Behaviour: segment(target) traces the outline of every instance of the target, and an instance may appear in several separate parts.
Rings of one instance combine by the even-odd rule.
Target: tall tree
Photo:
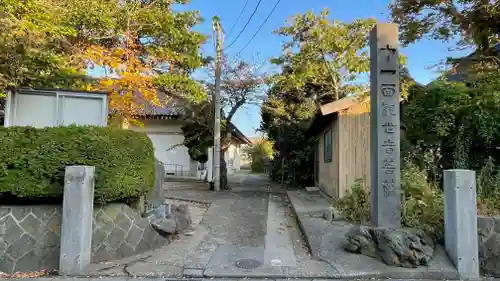
[[[83,16],[79,13],[75,14],[74,21],[81,31],[92,36],[85,44],[82,55],[85,63],[98,65],[110,71],[106,76],[99,81],[95,88],[110,92],[110,103],[119,115],[129,118],[138,113],[144,108],[144,101],[160,106],[165,104],[165,100],[160,99],[158,95],[159,91],[166,93],[166,97],[174,96],[186,99],[202,100],[206,97],[202,88],[188,77],[195,68],[202,66],[203,60],[200,54],[200,46],[205,41],[206,37],[198,32],[192,31],[192,27],[201,21],[198,12],[175,12],[171,9],[173,4],[187,4],[186,0],[129,0],[125,1],[83,0],[78,2],[82,10],[94,4],[96,8],[96,14]],[[104,5],[108,8],[111,18],[102,19],[105,28],[92,29]],[[65,0],[70,4],[74,5],[75,0]]]
[[[270,87],[267,93],[267,98],[262,108],[262,121],[261,128],[274,142],[274,148],[277,153],[275,160],[274,178],[284,183],[303,186],[313,184],[312,158],[314,151],[314,145],[307,134],[308,127],[317,110],[317,105],[324,104],[349,95],[363,97],[369,93],[369,86],[362,80],[368,76],[369,69],[368,34],[376,22],[374,19],[363,19],[355,20],[349,23],[328,19],[329,13],[327,9],[318,14],[308,12],[297,15],[275,33],[290,39],[283,47],[281,56],[271,60],[281,68],[281,72],[269,79]],[[400,57],[402,75],[401,86],[403,96],[406,96],[409,86],[414,82],[410,78],[405,67],[405,56]]]
[[[274,33],[292,39],[283,45],[283,53],[279,58],[273,59],[273,62],[289,70],[274,78],[284,82],[287,87],[299,89],[307,83],[317,88],[320,101],[332,101],[343,97],[348,94],[365,93],[368,87],[359,82],[360,75],[369,71],[369,59],[367,34],[375,23],[375,19],[367,19],[355,20],[349,24],[336,20],[328,20],[329,12],[327,8],[317,15],[310,11],[303,14],[296,15],[288,24]],[[294,48],[299,50],[294,52]]]
[[[221,100],[222,106],[221,149],[221,189],[228,188],[226,179],[227,175],[226,164],[223,156],[229,147],[231,139],[230,123],[237,112],[246,105],[254,104],[260,104],[264,97],[263,90],[266,74],[263,70],[263,64],[251,63],[243,60],[231,59],[224,57],[221,62]],[[199,106],[193,107],[190,114],[195,117],[187,120],[187,124],[182,128],[185,135],[184,143],[193,159],[204,162],[208,159],[207,154],[209,147],[213,146],[213,104],[209,101]],[[212,62],[207,68],[208,74],[205,85],[208,92],[213,98],[213,93],[215,89],[215,66]]]
[[[236,113],[242,108],[248,105],[257,105],[261,103],[264,97],[263,88],[267,74],[263,71],[264,63],[250,62],[244,60],[232,59],[224,56],[221,66],[222,71],[221,76],[221,99],[222,105],[226,112],[225,117],[226,121],[230,122]],[[212,80],[208,85],[210,90],[214,88]]]
[[[402,43],[407,45],[423,38],[427,36],[433,39],[446,40],[460,38],[459,46],[472,46],[477,47],[481,54],[487,56],[491,53],[493,45],[499,42],[500,38],[500,2],[496,0],[396,0],[390,7],[392,14],[393,21],[400,25]]]
[[[266,171],[267,165],[269,161],[273,159],[274,154],[273,149],[273,142],[266,138],[262,138],[243,148],[242,153],[245,158],[251,162],[251,171],[256,172],[262,173]]]
[[[38,86],[42,85],[53,86],[64,84],[67,79],[78,73],[78,69],[72,63],[70,55],[72,53],[73,47],[68,39],[76,37],[78,31],[68,24],[64,16],[65,10],[55,1],[28,0],[24,1],[10,0],[0,0],[0,91],[4,91],[8,86]]]
[[[329,12],[326,8],[319,14],[308,12],[294,16],[286,25],[274,32],[279,35],[290,39],[283,47],[281,56],[271,61],[281,67],[281,73],[275,75],[269,79],[270,87],[267,93],[267,98],[262,108],[262,121],[261,128],[274,142],[274,147],[276,154],[272,176],[283,184],[305,186],[314,184],[312,176],[314,144],[310,141],[307,131],[311,119],[316,112],[318,104],[327,103],[349,95],[364,95],[368,93],[368,87],[362,80],[369,70],[368,33],[375,23],[373,19],[356,20],[349,23],[328,19]]]
[[[206,36],[192,30],[193,26],[201,21],[197,11],[176,12],[171,8],[175,4],[187,4],[186,0],[110,0],[28,0],[24,1],[0,0],[0,82],[0,87],[13,86],[78,87],[88,89],[104,90],[110,93],[110,106],[119,115],[130,117],[137,113],[148,103],[160,105],[166,101],[158,96],[159,91],[164,92],[166,97],[176,94],[185,96],[197,100],[204,98],[204,90],[189,77],[190,72],[204,62],[199,50]],[[99,67],[101,76],[96,79],[84,79],[88,68],[94,66]]]

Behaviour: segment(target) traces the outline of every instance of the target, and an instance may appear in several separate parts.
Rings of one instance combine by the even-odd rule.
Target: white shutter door
[[[40,128],[56,126],[56,95],[45,95],[37,94],[33,95],[27,94],[18,94],[16,98],[14,124],[16,126],[32,126],[36,128]]]
[[[101,126],[107,124],[102,124],[105,119],[103,115],[102,105],[103,101],[101,99],[89,98],[85,98],[74,96],[60,96],[61,108],[62,125],[66,125],[65,126],[73,124],[80,125],[92,125]]]

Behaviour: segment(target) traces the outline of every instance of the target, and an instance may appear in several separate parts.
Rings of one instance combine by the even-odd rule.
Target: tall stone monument
[[[400,207],[401,199],[400,176],[400,103],[399,70],[398,29],[397,24],[384,23],[375,25],[370,34],[370,65],[371,133],[371,218],[373,226],[392,227],[401,227],[401,214]]]

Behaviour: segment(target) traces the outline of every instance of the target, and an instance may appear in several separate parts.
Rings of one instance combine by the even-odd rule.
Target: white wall
[[[224,157],[227,165],[228,172],[236,172],[240,170],[241,162],[241,144],[233,141],[234,142],[230,145],[225,153]]]
[[[196,176],[198,163],[190,158],[187,148],[182,145],[168,151],[168,149],[175,145],[182,144],[184,137],[181,130],[182,120],[165,120],[155,119],[151,120],[140,120],[143,124],[143,126],[132,126],[129,128],[136,131],[145,132],[149,136],[152,141],[155,148],[155,155],[158,159],[166,164],[172,164],[170,165],[165,165],[167,170],[174,168],[174,165],[182,166],[184,171],[189,171],[190,176]],[[241,162],[241,144],[234,139],[233,142],[225,153],[224,158],[226,162],[229,174],[240,170]]]
[[[139,120],[144,126],[131,126],[130,129],[137,131],[146,133],[152,141],[155,151],[155,157],[164,163],[167,173],[176,173],[176,175],[189,176],[196,176],[198,163],[190,158],[187,147],[182,144],[184,140],[184,136],[181,129],[182,123],[178,120],[158,119],[146,120]]]
[[[5,126],[31,126],[38,128],[69,125],[73,124],[80,125],[90,125],[107,126],[107,117],[108,113],[107,106],[107,96],[104,94],[88,92],[53,91],[20,90],[17,92],[12,92],[8,94],[5,113]]]
[[[131,125],[130,128],[135,131],[150,133],[150,132],[161,133],[167,133],[172,132],[182,134],[181,125],[182,127],[182,122],[178,120],[148,119],[137,120],[142,123],[143,126]]]

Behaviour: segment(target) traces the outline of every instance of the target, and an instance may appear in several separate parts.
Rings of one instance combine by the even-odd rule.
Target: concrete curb
[[[290,195],[289,194],[290,191],[286,191],[287,197],[288,197],[292,207],[292,209],[296,217],[296,220],[299,226],[301,233],[304,238],[306,244],[313,257],[313,258],[317,259],[316,257],[312,255],[312,250],[310,240],[308,236],[307,238],[307,232],[306,232],[303,224],[301,219],[299,218],[304,215],[303,214],[299,214],[296,209],[296,203],[295,205]]]
[[[181,201],[196,203],[201,204],[210,205],[213,203],[207,200],[196,200],[184,198],[168,196],[167,196],[163,198],[167,199]]]

